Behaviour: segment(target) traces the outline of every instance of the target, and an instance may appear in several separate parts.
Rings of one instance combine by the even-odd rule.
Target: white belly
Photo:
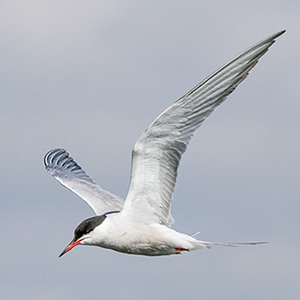
[[[192,243],[197,241],[193,238],[184,234],[179,233],[166,226],[158,224],[150,224],[150,225],[138,223],[122,222],[122,218],[118,219],[116,215],[111,218],[107,218],[103,224],[97,228],[97,235],[98,239],[93,241],[93,245],[115,250],[121,252],[129,254],[133,254],[153,256],[177,254],[184,250],[187,251],[195,249],[195,245]]]

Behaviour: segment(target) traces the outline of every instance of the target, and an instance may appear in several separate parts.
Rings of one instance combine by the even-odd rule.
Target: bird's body
[[[95,229],[95,237],[90,241],[88,238],[81,243],[84,244],[99,246],[105,248],[112,249],[116,251],[131,254],[154,256],[163,255],[177,254],[183,251],[189,251],[207,246],[189,235],[180,233],[164,225],[155,223],[149,224],[144,224],[140,222],[128,222],[121,212],[108,215],[103,224]]]
[[[99,187],[69,155],[64,149],[55,149],[48,152],[45,156],[44,160],[47,171],[61,183],[81,197],[89,204],[97,215],[85,220],[77,227],[74,233],[74,238],[61,255],[69,251],[78,244],[98,246],[129,254],[153,256],[177,254],[214,245],[234,246],[242,244],[251,245],[259,243],[220,243],[200,241],[191,236],[176,231],[170,228],[173,222],[170,211],[173,192],[176,181],[178,165],[194,132],[218,105],[222,103],[226,98],[247,76],[249,72],[256,64],[258,60],[284,31],[281,31],[265,39],[247,50],[225,65],[199,84],[158,116],[138,140],[133,149],[131,179],[128,194],[125,203],[121,198],[110,193]]]

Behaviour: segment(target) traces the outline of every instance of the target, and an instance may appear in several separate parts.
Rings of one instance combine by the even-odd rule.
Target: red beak
[[[71,241],[71,243],[69,243],[69,244],[63,251],[59,256],[60,257],[71,250],[73,248],[79,244],[81,244],[79,243],[85,239],[82,239],[84,238],[80,239],[76,241]]]

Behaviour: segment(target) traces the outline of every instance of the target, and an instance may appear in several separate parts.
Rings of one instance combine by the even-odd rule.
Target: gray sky
[[[1,1],[0,18],[1,108],[0,129],[1,173],[1,262],[0,285],[2,297],[8,299],[86,299],[99,297],[110,299],[184,299],[299,299],[299,210],[299,151],[299,48],[300,44],[299,1],[99,1],[29,0],[25,1]],[[282,29],[288,30],[261,60],[247,79],[205,123],[195,135],[181,163],[172,212],[176,222],[173,228],[186,234],[202,230],[199,239],[213,241],[270,241],[268,246],[228,248],[216,247],[172,257],[153,258],[130,256],[94,247],[77,247],[61,259],[56,258],[72,237],[74,228],[84,219],[92,215],[92,210],[78,197],[62,187],[45,172],[42,161],[45,152],[56,147],[64,147],[97,183],[114,193],[126,198],[129,180],[131,149],[138,137],[159,113],[216,69],[256,42]]]

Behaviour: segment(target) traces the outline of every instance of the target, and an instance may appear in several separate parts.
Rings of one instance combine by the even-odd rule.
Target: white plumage
[[[77,227],[73,241],[68,245],[61,255],[70,250],[78,244],[95,245],[126,253],[148,255],[168,255],[201,248],[205,246],[218,245],[232,246],[240,244],[258,244],[256,243],[237,243],[233,244],[205,242],[197,240],[193,237],[172,230],[170,226],[173,222],[170,210],[179,162],[194,132],[218,105],[222,103],[226,98],[247,76],[249,72],[256,64],[261,56],[265,54],[278,36],[285,32],[281,31],[267,38],[253,46],[219,69],[191,90],[158,116],[137,141],[132,151],[132,167],[129,191],[125,202],[120,198],[100,188],[70,156],[64,149],[54,149],[47,153],[44,160],[47,171],[62,184],[84,199],[93,209],[98,217],[94,217],[84,221]]]

